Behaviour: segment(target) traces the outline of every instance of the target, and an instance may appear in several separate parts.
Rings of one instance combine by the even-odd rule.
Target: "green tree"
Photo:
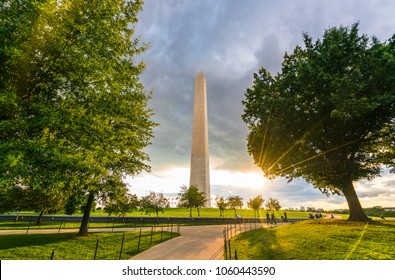
[[[178,206],[181,207],[189,208],[190,210],[190,217],[192,217],[192,210],[193,208],[197,208],[198,212],[198,216],[200,216],[200,212],[199,209],[205,205],[206,199],[207,201],[206,194],[203,192],[199,192],[198,186],[196,185],[191,185],[189,188],[185,186],[181,186],[181,192],[178,194],[179,204]]]
[[[104,211],[110,215],[113,214],[120,215],[124,218],[127,213],[130,213],[138,209],[139,205],[139,200],[137,196],[129,193],[124,193],[124,194],[114,197],[109,198],[104,204],[105,204],[105,206]]]
[[[142,1],[104,0],[34,1],[30,0],[14,1],[8,0],[0,4],[0,61],[2,66],[0,71],[0,153],[3,157],[0,163],[0,188],[9,188],[13,185],[21,185],[30,188],[54,188],[53,195],[60,194],[68,197],[77,192],[82,192],[88,197],[80,229],[79,235],[86,235],[90,212],[95,199],[99,199],[117,188],[123,188],[123,178],[150,169],[146,162],[149,156],[142,151],[150,142],[154,125],[151,119],[152,112],[148,107],[149,95],[139,80],[144,67],[143,62],[136,62],[136,57],[147,48],[134,35],[134,25],[137,21],[137,15],[142,7]]]
[[[222,197],[218,198],[216,198],[216,205],[218,208],[220,212],[220,217],[222,217],[225,210],[228,206],[228,201],[227,201]]]
[[[260,196],[262,195],[258,195],[258,196],[252,199],[251,199],[247,202],[247,206],[252,209],[254,210],[254,216],[256,217],[260,217],[259,212],[264,201],[264,199]]]
[[[242,208],[243,206],[243,198],[239,197],[241,196],[235,195],[237,196],[229,196],[227,199],[229,208],[234,210],[234,213],[236,217],[236,209],[238,208]]]
[[[269,198],[266,204],[265,205],[267,209],[272,210],[280,210],[281,208],[281,206],[278,199],[273,198]]]
[[[145,212],[146,214],[155,213],[158,218],[159,212],[160,212],[164,213],[164,209],[169,207],[169,203],[168,199],[164,197],[165,196],[161,193],[156,193],[151,191],[149,195],[142,197],[139,202],[140,210]]]
[[[322,39],[314,43],[311,37],[304,33],[304,48],[297,46],[291,54],[285,54],[281,72],[273,77],[266,69],[261,68],[258,74],[254,74],[254,84],[245,93],[243,121],[249,126],[248,151],[253,157],[255,164],[259,166],[267,177],[272,178],[282,176],[290,180],[301,177],[327,195],[334,194],[344,195],[350,208],[350,221],[367,221],[368,219],[362,208],[353,184],[362,179],[371,179],[379,175],[383,164],[394,167],[395,161],[393,154],[394,149],[395,97],[395,36],[383,43],[376,38],[369,39],[366,35],[358,35],[358,24],[354,24],[351,28],[341,27],[326,30]]]

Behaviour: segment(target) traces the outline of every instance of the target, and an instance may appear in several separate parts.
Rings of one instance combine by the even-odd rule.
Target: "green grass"
[[[54,249],[54,260],[93,260],[95,252],[97,240],[99,240],[99,244],[96,257],[97,260],[118,260],[123,236],[123,232],[115,232],[113,233],[92,233],[85,237],[77,237],[75,233],[47,234],[8,235],[0,235],[0,259],[4,260],[8,259],[17,260],[49,260]],[[142,234],[139,252],[143,251],[159,243],[179,235],[176,233],[164,232],[153,232],[151,244],[151,231],[144,231]],[[139,230],[132,232],[126,232],[121,259],[128,259],[137,253]]]
[[[58,228],[65,229],[80,228],[80,222],[70,222],[66,221],[65,223],[49,221],[44,221],[39,225],[35,225],[35,221],[26,221],[26,217],[36,216],[38,215],[31,212],[24,212],[19,215],[20,217],[18,221],[0,221],[0,230],[21,229],[27,230],[40,229]],[[109,218],[102,222],[89,223],[89,228],[112,228],[110,227],[119,228],[128,227],[130,228],[143,226],[147,227],[152,226],[159,226],[163,224],[151,223],[113,223],[112,218],[115,216],[109,216],[101,210],[97,210],[91,213],[91,216],[106,216]],[[189,209],[181,208],[171,208],[167,209],[166,208],[164,213],[160,213],[159,217],[174,217],[189,218]],[[200,210],[200,218],[220,218],[218,209],[212,208],[204,208]],[[308,212],[287,211],[288,218],[305,218],[308,216]],[[237,209],[237,214],[241,215],[244,218],[254,218],[254,212],[250,209]],[[234,210],[226,210],[223,216],[225,218],[234,218]],[[180,225],[202,225],[202,222],[191,223],[188,219],[188,222],[182,223]],[[275,211],[276,218],[279,218],[283,215],[284,211]],[[260,210],[260,217],[264,218],[267,210]],[[141,216],[138,212],[136,215],[129,215],[129,217],[148,217],[145,215]],[[195,219],[197,216],[196,209],[194,209],[193,216]],[[25,221],[20,218],[25,216]],[[78,217],[82,215],[74,215]],[[165,222],[164,226],[168,226]],[[47,216],[53,216],[52,214]]]
[[[165,211],[159,213],[159,217],[189,217],[190,213],[189,209],[185,208],[168,208],[163,210]],[[216,208],[201,208],[200,211],[200,217],[215,218],[220,218],[220,211]],[[236,213],[240,215],[244,218],[251,218],[255,217],[253,209],[237,209]],[[288,218],[308,217],[308,212],[291,211],[287,211]],[[156,217],[156,214],[147,215],[136,211],[132,213],[130,213],[125,217]],[[235,218],[234,210],[230,209],[224,210],[224,218]],[[91,216],[107,216],[109,215],[102,210],[96,210],[91,212]],[[33,212],[21,212],[18,216],[38,216],[38,214]],[[275,212],[276,217],[280,217],[284,214],[284,210],[276,211]],[[260,210],[259,213],[262,218],[265,216],[267,210]],[[193,217],[198,217],[197,209],[193,209],[192,214]],[[55,214],[46,215],[46,216],[65,215],[65,213],[59,212]],[[82,213],[77,213],[72,216],[82,216]],[[16,215],[16,213],[6,213],[11,214]]]
[[[269,228],[259,229],[240,234],[232,239],[232,250],[237,250],[238,259],[258,260],[262,259],[281,260],[342,260],[346,259],[367,260],[395,260],[395,222],[391,221],[378,221],[370,222],[366,227],[365,223],[350,222],[343,220],[310,220],[282,226],[275,228]]]

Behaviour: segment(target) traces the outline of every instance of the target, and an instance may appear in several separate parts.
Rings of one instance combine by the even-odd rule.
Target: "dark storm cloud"
[[[298,44],[302,44],[302,32],[307,32],[315,38],[320,37],[325,29],[332,26],[347,25],[359,21],[361,31],[376,35],[383,40],[390,37],[395,25],[390,11],[395,7],[394,3],[386,1],[196,1],[157,1],[147,0],[136,30],[144,42],[150,42],[151,48],[142,56],[147,65],[147,69],[142,78],[143,82],[147,89],[155,89],[151,105],[155,112],[155,119],[160,125],[155,131],[155,137],[152,147],[148,148],[154,168],[163,168],[170,163],[183,166],[189,165],[193,105],[194,77],[199,70],[203,71],[207,79],[208,100],[210,156],[228,158],[220,168],[238,169],[251,167],[251,160],[247,160],[246,143],[247,129],[240,116],[243,112],[242,102],[246,88],[251,86],[253,73],[263,66],[274,74],[280,71],[280,65],[285,51],[289,52]],[[168,157],[165,161],[155,157]]]
[[[321,37],[325,29],[340,25],[349,26],[356,22],[360,23],[360,32],[370,36],[375,35],[382,41],[390,38],[395,31],[395,1],[345,1],[341,0],[271,1],[250,0],[244,1],[229,0],[205,1],[174,0],[170,1],[146,0],[137,25],[136,34],[140,35],[143,42],[149,42],[151,46],[141,57],[147,65],[141,80],[148,91],[153,89],[154,93],[150,105],[155,113],[154,120],[160,124],[154,131],[155,137],[152,144],[146,150],[151,159],[152,173],[180,167],[189,169],[191,142],[194,84],[194,77],[200,69],[206,77],[207,88],[209,127],[209,146],[211,167],[215,169],[238,171],[254,170],[253,164],[246,147],[247,126],[242,122],[244,92],[252,85],[253,75],[262,66],[274,74],[280,71],[284,53],[291,52],[297,44],[303,45],[302,33],[307,32],[315,40]],[[325,198],[333,204],[343,203],[344,199],[334,196],[327,198],[311,186],[300,180],[287,185],[284,181],[266,189],[271,197],[278,196],[285,200],[296,204]],[[230,189],[222,185],[213,187],[221,195],[242,192],[254,195],[255,190],[232,186]],[[381,192],[376,189],[367,190],[362,187],[358,190],[362,199],[377,195]],[[393,193],[394,186],[390,184],[385,192]]]

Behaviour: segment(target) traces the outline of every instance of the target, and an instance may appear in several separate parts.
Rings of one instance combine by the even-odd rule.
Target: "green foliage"
[[[271,198],[270,197],[265,205],[267,209],[268,208],[270,210],[277,210],[277,211],[281,209],[281,206],[278,199]]]
[[[259,217],[259,210],[260,210],[262,205],[264,201],[264,200],[261,195],[256,196],[258,197],[252,198],[247,202],[247,206],[250,208],[254,210],[254,215],[258,217]]]
[[[151,119],[152,112],[148,107],[149,97],[139,79],[145,64],[134,59],[147,48],[134,35],[134,25],[137,21],[137,14],[142,8],[142,1],[102,1],[72,0],[65,2],[54,1],[8,0],[0,4],[0,59],[1,63],[0,88],[0,153],[2,157],[0,164],[0,188],[10,188],[14,186],[24,186],[35,190],[39,189],[47,195],[69,197],[77,192],[92,192],[97,198],[116,188],[122,188],[124,175],[133,175],[151,168],[145,163],[149,156],[142,151],[150,142],[154,125]]]
[[[249,128],[248,143],[248,151],[253,156],[255,164],[259,166],[267,177],[283,176],[291,180],[298,177],[302,177],[325,194],[345,194],[353,218],[365,219],[352,183],[362,179],[370,179],[378,175],[383,164],[394,167],[394,158],[395,90],[395,36],[383,44],[375,38],[370,39],[365,35],[358,35],[358,24],[354,24],[351,28],[341,27],[326,30],[322,40],[313,41],[308,35],[304,33],[304,48],[297,46],[291,54],[285,54],[281,72],[274,77],[263,67],[254,76],[254,85],[246,91],[244,103],[245,108],[243,118]]]
[[[198,186],[192,184],[189,188],[185,186],[181,186],[181,191],[178,195],[179,203],[178,207],[182,207],[189,208],[190,210],[190,217],[192,217],[192,208],[197,208],[198,210],[205,205],[206,199],[207,201],[206,194],[203,192],[199,192]],[[200,215],[199,211],[197,215]]]
[[[129,193],[127,193],[123,195],[122,196],[113,198],[107,201],[106,204],[104,211],[110,215],[113,213],[116,214],[122,215],[123,217],[128,213],[130,213],[138,209],[139,203],[138,197]]]
[[[378,217],[382,216],[385,218],[391,217],[395,217],[395,211],[388,211],[384,210],[381,206],[374,206],[376,207],[368,208],[364,209],[366,214],[372,217]]]
[[[229,206],[229,202],[227,201],[222,197],[218,198],[216,198],[216,205],[218,208],[220,212],[220,217],[224,216],[223,215],[223,213],[228,206]]]
[[[227,199],[229,208],[234,210],[234,213],[236,217],[236,209],[238,208],[242,208],[243,206],[243,198],[239,197],[241,196],[235,195],[237,196],[229,196]]]
[[[142,197],[139,202],[140,211],[142,211],[146,213],[146,214],[155,213],[157,217],[159,216],[159,212],[160,212],[164,213],[164,209],[168,207],[169,207],[169,203],[168,199],[164,198],[164,195],[161,193],[156,193],[151,191],[149,195],[147,196]]]

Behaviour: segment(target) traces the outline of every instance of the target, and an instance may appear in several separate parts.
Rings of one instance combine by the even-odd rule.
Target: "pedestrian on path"
[[[272,224],[276,224],[274,210],[271,215],[271,222]]]
[[[266,219],[268,227],[270,224],[270,216],[268,212],[266,214]]]

